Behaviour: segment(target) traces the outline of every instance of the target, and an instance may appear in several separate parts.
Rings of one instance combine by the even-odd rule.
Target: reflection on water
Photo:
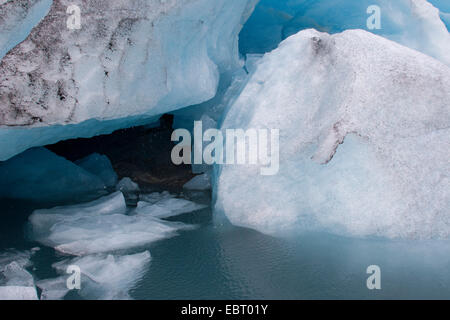
[[[445,241],[435,241],[423,242],[349,239],[323,234],[315,234],[299,236],[294,239],[279,239],[260,234],[254,231],[240,228],[218,229],[206,222],[200,229],[160,243],[152,249],[154,260],[146,277],[132,293],[135,298],[142,299],[352,299],[366,299],[395,298],[414,299],[418,298],[431,299],[450,298],[450,243]],[[379,265],[382,273],[382,290],[367,290],[366,281],[369,276],[366,271],[369,265]]]
[[[147,248],[139,248],[129,253],[150,250],[153,260],[146,275],[130,293],[134,299],[374,299],[387,298],[418,299],[450,299],[450,241],[397,241],[373,239],[352,239],[323,234],[299,235],[295,238],[285,239],[270,237],[251,230],[236,227],[218,228],[213,225],[210,209],[200,211],[172,219],[199,225],[196,230],[183,232],[177,237],[159,242]],[[25,221],[32,210],[29,205],[22,203],[2,203],[0,207],[2,218],[0,229],[0,250],[13,247],[22,250],[38,246],[26,240]],[[43,278],[55,276],[50,264],[67,257],[59,256],[51,249],[43,248],[33,257],[34,267],[32,271],[36,277]],[[371,265],[378,265],[381,269],[381,290],[368,290],[366,286],[366,268]],[[77,298],[76,292],[66,298]]]

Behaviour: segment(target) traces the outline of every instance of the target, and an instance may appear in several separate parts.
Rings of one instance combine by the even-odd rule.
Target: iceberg
[[[94,153],[85,158],[79,160],[75,162],[75,164],[96,176],[98,176],[104,183],[108,187],[114,187],[117,183],[118,177],[114,170],[110,160],[107,156]]]
[[[67,160],[53,153],[45,148],[33,148],[4,162],[0,162],[0,197],[7,198],[32,200],[39,202],[46,202],[57,203],[67,201],[73,201],[85,199],[90,200],[105,194],[105,185],[101,179]]]
[[[450,66],[450,35],[442,19],[446,21],[446,13],[450,12],[447,1],[436,0],[432,1],[420,0],[362,0],[358,1],[340,0],[289,1],[267,0],[262,0],[242,31],[240,45],[242,53],[264,53],[275,49],[282,40],[302,30],[313,28],[323,32],[332,33],[338,33],[350,29],[363,29],[382,36],[394,41],[427,54],[445,63]],[[370,16],[367,12],[370,6],[376,6],[380,9],[381,19],[381,29],[368,30],[367,21]]]
[[[194,226],[178,222],[163,221],[159,218],[176,215],[190,211],[198,210],[204,207],[182,199],[169,198],[160,200],[153,205],[146,206],[143,202],[134,210],[127,210],[124,196],[120,191],[90,203],[78,205],[48,209],[35,210],[29,218],[31,226],[31,235],[34,240],[51,247],[62,253],[78,256],[124,250],[149,245],[157,241],[175,236],[182,230],[192,230]]]
[[[41,7],[25,6],[17,13],[10,8],[9,1],[0,5],[3,11],[11,14],[14,21],[22,21],[24,32],[37,22],[25,40],[7,52],[0,62],[0,135],[1,139],[0,160],[5,160],[31,147],[46,145],[65,139],[80,137],[88,137],[135,125],[140,121],[153,122],[159,115],[184,107],[201,103],[215,96],[221,74],[240,67],[238,44],[238,34],[258,0],[138,0],[128,1],[87,0],[80,4],[81,30],[67,28],[67,4],[59,1],[53,2],[46,16],[44,8],[48,1],[34,2]],[[12,34],[15,30],[8,27],[5,37],[16,39],[4,41],[13,44],[18,41]],[[10,25],[9,20],[0,19],[0,29]],[[19,16],[28,15],[21,20]],[[9,46],[1,45],[8,50]]]
[[[450,238],[450,164],[448,160],[450,156],[450,67],[424,54],[363,30],[352,30],[332,35],[309,29],[287,38],[279,47],[261,59],[244,90],[227,112],[221,127],[249,129],[271,128],[280,130],[280,171],[275,176],[260,176],[260,166],[242,165],[227,165],[215,167],[214,184],[215,211],[217,217],[226,216],[231,223],[272,234],[317,230],[352,236],[373,236],[422,239]]]

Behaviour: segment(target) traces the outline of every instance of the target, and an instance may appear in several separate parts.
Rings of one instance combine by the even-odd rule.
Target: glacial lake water
[[[161,241],[144,248],[137,248],[129,253],[141,252],[147,249],[151,252],[152,261],[145,275],[129,293],[133,299],[450,299],[450,241],[397,241],[378,239],[357,239],[317,233],[297,236],[286,239],[267,236],[252,230],[235,227],[215,227],[210,209],[199,211],[171,219],[198,225],[195,230],[181,232],[179,236]],[[42,249],[32,257],[34,266],[30,270],[37,277],[41,279],[57,276],[50,264],[66,258],[39,244],[26,240],[26,221],[33,208],[24,202],[1,203],[2,220],[0,228],[0,252],[7,248],[25,250],[38,246]],[[369,290],[365,284],[369,275],[365,271],[370,264],[381,267],[381,290]],[[74,292],[68,295],[66,299],[78,299],[78,295]]]

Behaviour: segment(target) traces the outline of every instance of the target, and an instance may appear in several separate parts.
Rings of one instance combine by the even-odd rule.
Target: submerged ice
[[[260,60],[246,87],[225,115],[222,128],[280,128],[280,173],[274,176],[260,176],[257,166],[224,166],[216,168],[215,184],[216,212],[225,214],[233,224],[253,228],[267,233],[278,234],[296,230],[324,230],[345,235],[417,238],[450,238],[450,176],[449,152],[450,148],[450,70],[448,66],[423,54],[362,30],[348,31],[334,35],[307,30],[288,38],[275,50]]]
[[[130,255],[117,256],[113,255],[91,255],[79,258],[67,259],[54,264],[53,267],[61,276],[57,278],[48,279],[40,281],[37,284],[42,291],[41,300],[58,300],[64,298],[69,291],[67,288],[67,276],[65,276],[68,266],[75,265],[79,267],[81,271],[81,288],[78,293],[82,297],[86,299],[114,300],[121,299],[130,299],[129,290],[136,286],[145,274],[151,260],[150,252],[146,251],[141,253]]]

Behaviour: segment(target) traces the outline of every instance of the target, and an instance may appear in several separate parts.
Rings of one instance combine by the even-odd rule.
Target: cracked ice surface
[[[0,160],[4,160],[32,146],[52,143],[62,139],[91,136],[131,125],[129,119],[134,117],[134,121],[151,118],[172,110],[200,103],[214,97],[219,81],[219,74],[240,66],[238,50],[238,33],[254,6],[256,0],[149,0],[115,1],[97,0],[73,1],[61,0],[53,2],[49,13],[33,30],[27,39],[9,51],[0,63],[0,130],[1,142]],[[67,6],[78,3],[82,13],[82,30],[70,30],[66,28]],[[83,123],[63,133],[51,126]],[[48,129],[29,133],[22,131],[33,127],[48,127]],[[20,142],[9,138],[20,135]]]
[[[253,228],[269,234],[283,234],[290,231],[325,230],[335,233],[356,236],[383,236],[393,238],[450,238],[450,162],[450,105],[450,68],[438,61],[423,54],[362,30],[347,31],[333,36],[312,30],[305,30],[287,39],[275,50],[260,60],[248,84],[226,115],[222,128],[269,128],[280,129],[280,172],[274,176],[260,176],[258,166],[224,166],[216,169],[215,185],[216,211],[224,213],[233,224]]]

